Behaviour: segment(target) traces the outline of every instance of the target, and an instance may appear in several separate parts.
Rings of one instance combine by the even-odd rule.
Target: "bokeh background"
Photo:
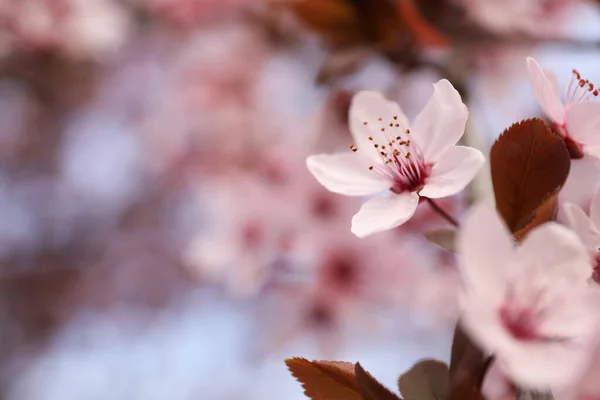
[[[350,220],[361,200],[330,194],[307,173],[304,160],[309,154],[347,150],[351,142],[346,121],[351,94],[360,89],[379,90],[398,102],[412,119],[431,95],[433,82],[446,77],[458,88],[471,112],[465,142],[486,151],[501,131],[520,119],[541,115],[527,76],[525,57],[529,55],[556,72],[563,87],[576,67],[587,79],[600,83],[600,21],[597,2],[577,0],[0,0],[0,400],[134,399],[155,400],[303,399],[302,391],[282,363],[289,356],[358,361],[392,389],[399,374],[423,356],[447,360],[460,286],[453,254],[426,241],[422,232],[447,227],[424,203],[413,220],[402,227],[361,240],[350,234]],[[484,170],[467,191],[440,204],[457,218],[472,201],[491,198],[488,172]],[[586,204],[577,189],[599,183],[584,159],[562,195]]]

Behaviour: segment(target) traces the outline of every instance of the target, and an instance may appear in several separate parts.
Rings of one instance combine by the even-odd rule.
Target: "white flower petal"
[[[426,180],[425,185],[419,194],[422,196],[432,198],[440,198],[450,196],[462,191],[475,176],[485,161],[483,154],[478,150],[469,147],[455,146],[444,152],[439,160],[432,167],[431,174]]]
[[[565,108],[559,98],[555,88],[555,82],[547,77],[542,69],[536,61],[532,57],[527,57],[527,69],[529,72],[529,78],[533,87],[533,91],[546,115],[554,122],[562,125],[565,121]]]
[[[520,341],[511,336],[500,320],[498,304],[490,303],[484,298],[475,296],[464,300],[464,309],[461,321],[465,330],[479,346],[487,352],[495,355],[502,370],[520,384],[534,388],[547,388],[551,385],[561,385],[572,380],[577,374],[577,368],[581,367],[583,343],[576,345],[569,343],[534,341]],[[564,371],[571,366],[576,370]],[[558,367],[557,364],[565,365],[569,367]],[[573,320],[565,320],[566,325]],[[582,320],[575,323],[580,324]]]
[[[535,229],[529,233],[522,244],[516,251],[519,262],[513,267],[521,269],[520,273],[531,273],[535,275],[548,277],[552,276],[562,284],[575,285],[585,284],[590,276],[591,266],[588,251],[574,232],[565,227],[553,222],[549,222]]]
[[[506,266],[512,258],[515,252],[512,237],[500,219],[496,211],[485,205],[477,205],[470,212],[463,224],[463,228],[459,231],[458,242],[458,249],[461,256],[460,263],[460,270],[468,290],[480,296],[496,299],[503,297],[506,283]]]
[[[409,129],[409,123],[406,117],[397,103],[386,99],[381,93],[373,91],[360,91],[354,95],[351,104],[349,114],[349,123],[352,136],[359,151],[376,160],[380,160],[379,151],[373,147],[374,143],[384,144],[388,142],[384,134],[381,130],[382,124],[388,124],[392,121],[399,124],[402,130]],[[367,139],[373,136],[373,141]],[[378,121],[380,117],[383,121]]]
[[[351,230],[357,237],[365,237],[371,234],[391,229],[396,227],[402,224],[412,217],[416,210],[419,200],[419,196],[413,192],[407,192],[399,194],[392,194],[371,198],[364,203],[357,214],[352,219],[352,226]]]
[[[509,333],[504,327],[499,317],[498,308],[500,304],[488,301],[489,299],[468,295],[462,300],[463,310],[460,321],[467,334],[486,352],[492,354],[496,354],[499,350],[510,346],[514,340]]]
[[[576,287],[561,292],[561,304],[546,315],[540,327],[540,330],[544,336],[565,338],[574,337],[581,341],[589,341],[596,336],[600,321],[599,319],[600,315],[597,311],[600,307],[600,291],[595,284]]]
[[[565,112],[564,107],[559,98],[555,88],[555,83],[545,75],[543,71],[536,61],[532,58],[528,56],[527,63],[528,71],[535,95],[539,102],[543,110],[552,121],[560,124],[564,124],[564,116]]]
[[[584,101],[586,102],[571,104],[566,109],[566,124],[568,135],[576,141],[584,145],[584,153],[585,151],[585,146],[600,146],[600,117],[600,102],[592,101]]]
[[[503,349],[501,359],[508,374],[520,385],[539,390],[545,390],[559,388],[573,383],[576,378],[582,373],[585,366],[586,354],[585,347],[580,344],[564,344],[537,342],[524,342],[517,346],[512,346],[508,349]]]
[[[389,181],[368,168],[361,160],[357,154],[351,153],[340,153],[336,154],[322,154],[309,156],[306,161],[307,167],[317,180],[320,183],[329,190],[336,193],[352,196],[359,196],[368,195],[381,192],[389,189],[390,185]]]
[[[468,112],[467,108],[462,101],[460,95],[448,80],[443,79],[434,84],[434,92],[425,106],[415,119],[411,131],[411,135],[422,150],[426,162],[435,162],[442,153],[452,146],[455,145],[464,133],[466,123],[468,116]]]
[[[600,244],[600,234],[594,226],[592,221],[578,205],[571,203],[566,203],[564,207],[565,213],[567,217],[569,225],[575,232],[589,251],[595,250],[598,244]]]
[[[590,156],[585,156],[581,159],[571,160],[571,166],[567,180],[559,194],[559,202],[563,203],[568,201],[580,205],[581,207],[588,208],[592,195],[591,191],[598,187],[600,183],[600,170],[597,166],[598,160]],[[560,213],[563,209],[559,210],[559,220],[565,220],[560,218]],[[597,153],[600,155],[600,151]]]
[[[600,145],[592,146],[587,145],[583,149],[585,155],[589,156],[589,160],[594,166],[594,170],[598,171],[600,167]],[[578,161],[576,160],[571,160],[574,161]]]
[[[556,74],[551,70],[547,69],[543,69],[543,72],[546,78],[549,82],[551,86],[553,94],[554,93],[556,97],[556,98],[560,99],[559,95],[560,97],[558,86],[558,80]]]
[[[596,189],[592,198],[590,205],[590,218],[596,231],[600,231],[600,190]],[[600,243],[597,242],[596,245]]]

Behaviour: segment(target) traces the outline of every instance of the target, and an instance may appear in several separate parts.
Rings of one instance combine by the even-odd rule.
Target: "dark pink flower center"
[[[352,292],[356,287],[360,280],[360,266],[358,263],[356,258],[349,252],[339,252],[330,255],[323,266],[324,279],[328,287],[336,289],[342,292]]]
[[[409,191],[410,192],[418,191],[423,188],[426,178],[431,174],[431,165],[426,163],[422,152],[419,146],[410,138],[410,129],[401,126],[398,121],[398,117],[395,115],[391,121],[384,121],[383,118],[379,118],[377,123],[373,124],[375,129],[379,130],[385,142],[379,143],[371,136],[368,138],[371,142],[379,157],[381,162],[373,165],[369,166],[369,170],[382,176],[390,181],[390,190],[397,194]],[[353,152],[359,151],[355,146],[350,146]],[[364,122],[365,126],[370,122]]]
[[[600,284],[600,251],[597,251],[596,254],[594,261],[593,266],[592,278],[595,282]]]
[[[569,136],[566,124],[561,124],[553,123],[552,126],[553,131],[559,135],[564,141],[569,154],[572,159],[579,159],[583,158],[584,154],[583,149],[583,145],[575,140],[570,136]]]
[[[574,159],[580,159],[584,157],[583,145],[580,143],[574,140],[567,134],[568,135],[564,138],[566,146],[571,158]]]
[[[328,193],[319,193],[314,196],[311,205],[311,209],[314,215],[320,218],[325,219],[329,219],[335,217],[338,210],[338,205],[333,197]]]
[[[529,309],[514,309],[504,306],[499,309],[499,315],[501,322],[504,327],[515,339],[523,341],[530,341],[538,339],[537,326],[535,315],[536,314]]]
[[[265,233],[262,226],[256,222],[250,222],[241,228],[241,237],[242,243],[245,248],[252,250],[256,249],[260,247],[265,237]]]
[[[315,303],[307,310],[307,314],[306,316],[309,324],[317,327],[324,328],[331,327],[334,323],[334,313],[330,307],[323,303]]]

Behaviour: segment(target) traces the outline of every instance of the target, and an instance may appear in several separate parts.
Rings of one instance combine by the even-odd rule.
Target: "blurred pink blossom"
[[[589,156],[585,156],[581,159],[571,160],[571,166],[568,178],[559,195],[559,200],[560,204],[572,203],[576,204],[585,210],[589,210],[590,205],[593,194],[600,185],[600,170],[596,162]],[[564,207],[560,207],[558,215],[558,221],[566,222],[566,218],[564,214]]]
[[[0,31],[0,51],[6,54],[16,47],[28,51],[57,51],[78,59],[94,59],[104,57],[120,47],[127,38],[131,23],[128,11],[121,2],[113,0],[1,0],[0,5],[0,19],[3,27]]]
[[[155,157],[148,157],[152,169],[161,170],[175,168],[179,165],[185,164],[193,174],[223,175],[234,174],[255,168],[260,159],[261,149],[278,140],[281,135],[275,128],[279,127],[279,117],[268,113],[262,108],[256,85],[258,76],[272,52],[255,30],[244,24],[224,24],[217,27],[204,29],[186,38],[184,42],[179,44],[180,50],[165,63],[161,97],[157,99],[140,121],[139,131],[147,148]]]
[[[386,232],[378,236],[360,239],[347,232],[330,232],[328,240],[323,233],[320,248],[311,258],[311,267],[306,270],[307,280],[274,287],[269,296],[269,312],[265,317],[267,348],[272,351],[294,340],[310,337],[317,341],[319,353],[333,355],[341,346],[344,334],[350,333],[369,337],[389,327],[389,322],[398,316],[408,314],[415,309],[432,317],[438,327],[440,316],[447,317],[447,310],[452,307],[453,299],[444,295],[457,286],[441,286],[438,282],[450,283],[427,270],[436,261],[431,253],[426,252],[421,243],[407,231],[401,236]],[[435,288],[442,290],[426,295],[425,291]],[[433,298],[445,299],[445,305]],[[286,315],[284,322],[277,315]]]
[[[473,210],[465,222],[458,241],[459,253],[462,257],[460,267],[466,289],[463,299],[464,309],[462,321],[467,331],[482,348],[495,356],[503,372],[519,384],[532,388],[543,389],[564,387],[574,381],[582,371],[589,356],[589,346],[597,334],[600,320],[597,311],[600,292],[595,285],[589,285],[590,260],[586,249],[574,232],[555,223],[549,223],[532,231],[519,247],[515,247],[512,237],[495,211],[481,204]]]
[[[555,390],[553,392],[555,400],[596,400],[600,399],[600,382],[598,379],[598,374],[600,370],[600,345],[597,340],[594,345],[590,350],[589,362],[586,366],[583,374],[573,384],[568,387]]]
[[[272,280],[279,265],[294,270],[304,270],[324,235],[330,237],[348,230],[348,219],[356,205],[355,200],[336,196],[322,188],[305,169],[301,149],[288,146],[273,146],[262,149],[260,162],[235,177],[226,175],[212,180],[206,180],[200,187],[199,204],[207,208],[212,216],[191,243],[186,256],[190,267],[206,279],[226,285],[234,294],[254,295]]]
[[[581,240],[588,250],[591,260],[592,267],[591,276],[596,282],[600,283],[600,254],[599,250],[600,240],[600,191],[596,191],[592,199],[590,209],[590,213],[589,217],[580,206],[572,203],[565,204],[565,211],[571,228],[577,233]]]
[[[225,286],[232,294],[246,297],[255,295],[262,290],[267,283],[277,263],[285,254],[289,245],[288,240],[296,224],[290,221],[292,217],[286,210],[285,205],[278,199],[269,195],[269,190],[261,181],[248,177],[239,176],[235,182],[224,180],[211,184],[207,182],[199,188],[210,193],[210,198],[203,201],[201,193],[199,205],[210,211],[211,216],[201,230],[192,240],[184,256],[187,265],[205,282],[212,282]]]

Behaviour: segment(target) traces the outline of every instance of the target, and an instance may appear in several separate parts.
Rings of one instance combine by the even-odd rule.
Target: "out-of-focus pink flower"
[[[580,159],[585,153],[596,159],[600,159],[600,136],[596,134],[600,129],[600,102],[590,101],[600,93],[594,84],[583,78],[579,72],[573,69],[573,75],[565,93],[564,103],[560,101],[556,77],[551,71],[543,71],[534,59],[530,57],[526,60],[534,92],[543,110],[554,124],[569,146],[572,155],[577,155]]]
[[[353,303],[360,302],[378,305],[384,308],[407,302],[419,288],[409,288],[424,271],[426,264],[432,257],[411,250],[418,247],[419,243],[409,232],[405,232],[402,238],[394,235],[390,232],[377,238],[368,238],[361,241],[349,233],[330,236],[327,242],[322,243],[318,253],[318,257],[316,269],[317,275],[316,287],[319,292],[327,293],[327,298],[343,300]]]
[[[181,49],[166,67],[163,95],[151,111],[147,115],[142,129],[149,147],[158,153],[156,159],[165,161],[167,168],[182,162],[193,164],[195,173],[207,174],[211,177],[253,169],[260,158],[261,149],[268,146],[282,136],[281,131],[273,130],[278,118],[262,109],[256,90],[258,76],[270,54],[269,50],[256,31],[247,25],[224,24],[217,27],[200,31],[181,44]]]
[[[600,382],[598,379],[598,375],[600,371],[600,342],[596,341],[595,345],[590,350],[589,362],[586,366],[583,375],[567,388],[563,388],[553,391],[554,400],[600,400]]]
[[[76,58],[91,59],[100,58],[115,50],[123,44],[130,29],[130,17],[122,4],[116,1],[110,0],[4,0],[0,2],[0,18],[3,27],[0,31],[0,39],[5,45],[5,51],[9,52],[11,47],[15,46],[30,50],[58,51]]]
[[[593,271],[591,274],[594,281],[600,283],[600,254],[599,250],[600,240],[600,191],[596,191],[592,199],[589,218],[581,207],[572,203],[565,204],[565,212],[571,227],[578,235],[583,243],[587,248],[592,261]]]
[[[208,208],[212,216],[207,225],[192,241],[186,255],[188,265],[204,279],[224,285],[234,294],[250,296],[255,295],[274,279],[278,269],[296,271],[306,269],[307,264],[321,253],[323,244],[348,231],[348,220],[358,203],[352,198],[336,196],[326,190],[314,180],[304,166],[302,149],[287,146],[270,146],[262,149],[259,162],[254,167],[234,176],[225,175],[199,186],[211,196],[202,196],[201,204]]]
[[[470,182],[484,162],[484,156],[476,149],[455,145],[464,132],[468,111],[457,92],[447,80],[441,80],[434,85],[434,94],[416,118],[411,131],[407,118],[397,104],[387,100],[377,92],[363,91],[354,96],[350,110],[350,128],[357,146],[351,146],[352,153],[324,154],[310,156],[307,160],[307,167],[319,182],[332,192],[353,196],[363,196],[389,191],[386,196],[378,196],[366,201],[352,220],[352,232],[361,237],[396,227],[407,221],[415,212],[420,196],[434,198],[446,197],[458,193]]]
[[[592,196],[600,184],[600,171],[593,157],[589,156],[584,156],[584,158],[577,160],[571,160],[571,166],[568,178],[559,194],[559,200],[560,204],[573,203],[578,205],[585,210],[589,210]],[[560,208],[557,219],[560,222],[565,222],[564,207]]]
[[[203,228],[192,240],[184,256],[186,264],[204,281],[218,284],[225,287],[232,294],[244,297],[253,296],[260,292],[268,282],[278,264],[284,260],[290,246],[290,240],[298,224],[282,200],[272,196],[269,186],[252,176],[237,176],[235,181],[230,178],[203,184],[200,188],[210,194],[210,199],[203,200],[206,196],[200,196],[200,203],[209,211],[210,217]]]
[[[498,33],[511,33],[516,32],[532,34],[545,34],[554,33],[563,21],[570,7],[578,3],[578,0],[531,0],[527,1],[515,0],[455,0],[463,5],[472,18],[488,29]]]
[[[599,292],[596,286],[589,284],[590,262],[587,250],[575,233],[557,223],[548,223],[532,231],[519,247],[515,247],[512,237],[495,212],[485,206],[477,206],[467,219],[458,239],[459,252],[462,257],[460,267],[465,286],[463,324],[474,340],[488,352],[494,354],[504,372],[520,385],[541,389],[568,385],[581,373],[587,361],[589,346],[597,333],[600,320],[598,309]]]
[[[408,232],[401,238],[391,232],[386,232],[377,237],[358,239],[348,231],[329,234],[327,241],[325,233],[321,235],[321,246],[311,259],[312,268],[306,270],[309,286],[300,282],[295,286],[280,286],[269,293],[275,296],[272,309],[268,316],[276,325],[269,329],[268,337],[275,335],[276,339],[268,339],[269,346],[281,346],[290,341],[302,337],[316,338],[322,352],[333,356],[339,347],[342,332],[368,336],[389,328],[389,323],[399,314],[408,313],[417,306],[421,312],[414,317],[418,317],[444,314],[450,304],[445,303],[445,309],[439,312],[432,295],[425,298],[423,291],[437,286],[436,276],[425,269],[432,261],[431,253],[415,251],[420,243]],[[296,303],[288,304],[293,295],[300,297]],[[287,315],[284,322],[277,315]],[[449,286],[444,289],[451,290],[457,286]],[[299,292],[291,293],[293,287]],[[436,327],[440,319],[436,318]]]

